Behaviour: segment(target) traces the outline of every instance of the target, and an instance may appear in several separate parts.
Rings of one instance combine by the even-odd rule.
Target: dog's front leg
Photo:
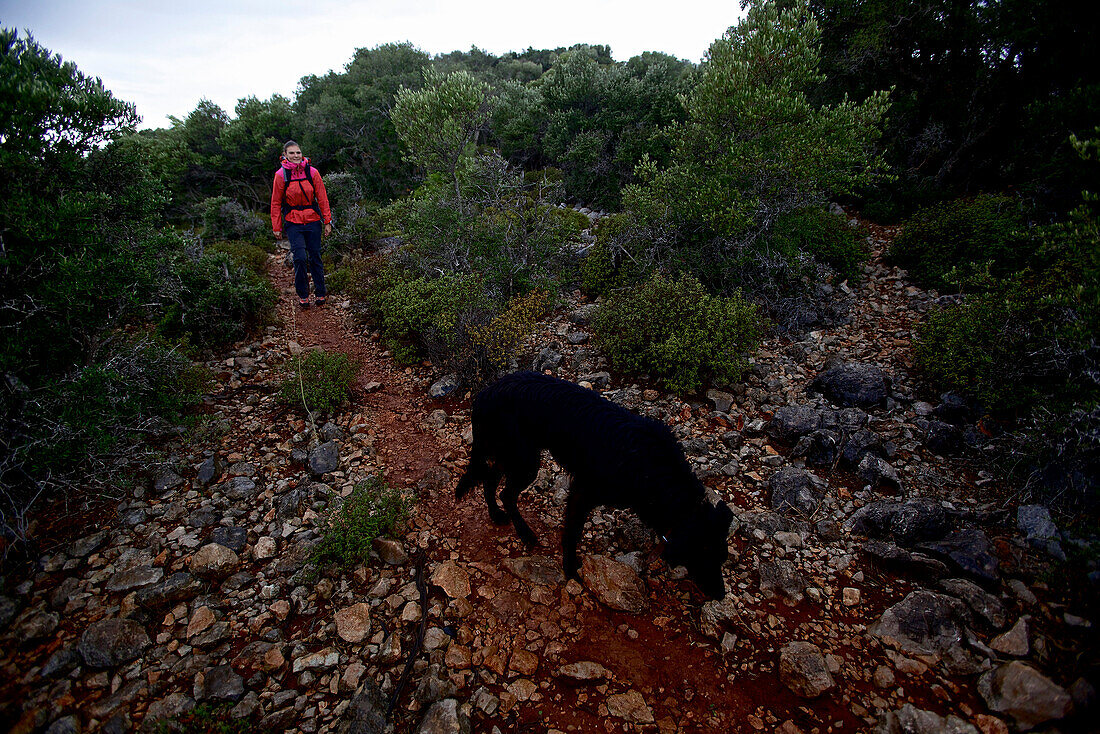
[[[537,538],[534,533],[519,512],[517,503],[520,492],[530,484],[537,477],[538,464],[536,463],[533,471],[525,471],[521,473],[506,475],[504,488],[500,496],[505,511],[512,522],[517,534],[523,543],[529,546],[537,545]]]
[[[563,565],[565,574],[569,577],[579,579],[579,565],[577,547],[581,538],[586,520],[594,506],[587,498],[588,493],[587,489],[578,479],[574,477],[566,504],[562,539],[563,549]]]

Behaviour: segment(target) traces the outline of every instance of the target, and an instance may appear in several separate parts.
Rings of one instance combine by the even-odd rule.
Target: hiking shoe
[[[315,297],[315,304],[319,307],[323,307],[327,301],[326,297]]]
[[[309,299],[299,299],[299,305],[301,310],[309,309],[310,304]]]

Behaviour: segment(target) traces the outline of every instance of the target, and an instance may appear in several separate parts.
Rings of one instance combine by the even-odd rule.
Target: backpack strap
[[[284,187],[283,202],[281,206],[284,223],[290,211],[303,210],[307,210],[311,209],[323,218],[319,205],[316,192],[316,187],[312,178],[314,170],[308,162],[304,164],[306,176],[304,179],[292,179],[290,170],[284,167],[281,168],[284,179]],[[310,204],[304,205],[293,206],[286,203],[286,190],[290,185],[292,181],[299,181],[300,190],[304,193],[304,188],[301,183],[307,180],[311,183],[312,197]]]

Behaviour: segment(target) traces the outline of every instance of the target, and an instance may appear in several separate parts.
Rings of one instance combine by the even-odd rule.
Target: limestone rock
[[[868,634],[877,637],[883,642],[906,653],[936,657],[942,656],[950,649],[959,645],[964,638],[968,611],[962,602],[951,597],[924,590],[913,591],[900,602],[886,610],[878,620],[868,628]]]
[[[393,566],[398,566],[403,565],[408,562],[409,558],[400,541],[388,538],[375,538],[372,542],[372,547],[382,561],[388,565]]]
[[[135,621],[113,618],[97,621],[89,626],[82,636],[79,646],[79,650],[87,666],[93,668],[109,668],[134,660],[150,645],[151,641],[144,628]]]
[[[1019,618],[1011,629],[993,639],[989,644],[992,649],[1007,655],[1018,657],[1023,657],[1028,655],[1030,649],[1028,615]]]
[[[625,693],[609,696],[607,700],[608,711],[611,715],[633,723],[642,724],[649,724],[654,722],[653,712],[646,702],[642,694],[632,689]]]
[[[585,584],[601,602],[614,609],[634,613],[641,613],[648,608],[644,584],[635,571],[628,566],[602,555],[591,555],[585,557],[582,563],[580,574]]]
[[[806,470],[793,467],[784,467],[773,474],[768,483],[770,491],[770,506],[775,510],[782,513],[799,512],[806,515],[812,514],[817,508],[821,501],[821,497],[814,491],[811,479],[811,474]]]
[[[309,452],[307,466],[312,475],[318,477],[336,470],[340,464],[339,447],[335,440],[330,440],[318,446]]]
[[[612,674],[607,668],[595,662],[589,661],[581,661],[564,665],[559,668],[557,674],[561,677],[565,677],[575,681],[592,681],[597,680],[610,679]]]
[[[452,698],[447,698],[433,704],[426,714],[416,730],[416,734],[469,734],[471,730],[468,717],[463,713],[456,700]]]
[[[889,396],[890,382],[881,369],[875,365],[852,363],[840,363],[829,367],[813,381],[811,389],[822,394],[831,402],[839,406],[867,408],[884,405]]]
[[[511,558],[503,560],[503,565],[507,570],[518,578],[532,583],[549,586],[558,586],[564,584],[565,578],[558,561],[552,558],[544,556],[533,556],[529,557]]]
[[[431,583],[442,588],[449,598],[466,598],[471,592],[468,572],[456,563],[451,561],[447,561],[438,565],[431,577]]]
[[[158,567],[143,565],[114,574],[104,587],[111,592],[124,592],[159,582],[164,576],[164,570]]]
[[[780,680],[795,694],[804,698],[816,698],[836,685],[828,669],[825,658],[820,648],[810,642],[802,641],[794,641],[783,647],[780,652],[779,669]]]
[[[1029,665],[1017,660],[990,671],[981,677],[978,684],[978,690],[992,711],[1012,716],[1023,731],[1047,722],[1063,718],[1070,712],[1072,701],[1068,693]]]
[[[190,570],[194,575],[207,580],[221,580],[229,576],[239,564],[240,560],[238,555],[228,548],[218,543],[210,543],[199,549],[190,559]]]
[[[901,709],[886,713],[880,720],[876,734],[979,734],[978,729],[964,720],[952,715],[944,717],[930,711],[921,710],[907,702]]]
[[[359,603],[339,610],[335,616],[338,636],[346,642],[355,643],[360,643],[369,636],[371,628],[370,607],[368,603]]]

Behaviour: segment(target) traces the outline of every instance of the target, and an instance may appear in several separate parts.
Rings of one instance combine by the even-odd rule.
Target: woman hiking
[[[332,234],[331,213],[326,191],[320,174],[303,155],[299,145],[293,140],[284,143],[281,165],[274,177],[270,211],[274,236],[279,241],[285,235],[289,242],[295,271],[295,286],[300,308],[309,308],[310,276],[313,280],[316,305],[324,306],[327,293],[321,256],[322,220],[324,237]]]

